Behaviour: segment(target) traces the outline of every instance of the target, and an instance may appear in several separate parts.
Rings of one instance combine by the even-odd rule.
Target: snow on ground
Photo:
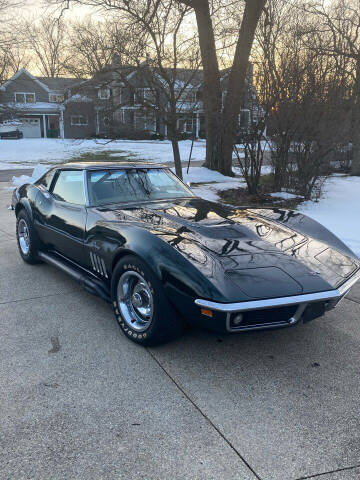
[[[28,169],[30,170],[34,168],[34,164],[32,163],[27,164],[17,163],[6,163],[0,162],[0,170],[9,170],[24,169]]]
[[[270,196],[283,199],[285,200],[289,200],[299,198],[299,195],[297,195],[284,191],[280,191],[282,192],[276,192],[270,193]],[[301,198],[303,198],[302,196]]]
[[[350,248],[360,257],[360,177],[340,176],[333,176],[326,181],[322,198],[317,202],[307,201],[298,206],[298,210],[318,221],[336,235]]]
[[[119,149],[137,155],[139,159],[154,161],[162,163],[174,162],[171,142],[167,140],[161,141],[143,141],[119,140],[116,143]],[[204,161],[206,153],[206,141],[199,140],[194,142],[191,158],[192,161]],[[191,148],[191,140],[184,140],[179,142],[179,146],[181,161],[188,161]],[[110,155],[115,159],[118,155],[115,153]]]
[[[233,188],[237,188],[245,186],[245,184],[242,179],[225,176],[218,172],[202,167],[190,167],[188,174],[187,169],[183,167],[183,181],[187,183],[194,184],[200,183],[203,185],[192,185],[191,188],[194,193],[200,197],[212,201],[219,201],[220,199],[218,193],[219,191]],[[174,167],[172,170],[175,171]]]
[[[186,182],[196,183],[217,182],[234,182],[234,177],[225,176],[218,172],[209,169],[204,167],[189,167],[189,173],[187,173],[187,168],[182,168],[183,174],[183,181]],[[175,171],[174,167],[172,170]]]
[[[101,153],[101,151],[114,152],[111,156],[115,159],[127,154],[136,155],[139,159],[156,161],[165,163],[173,162],[173,158],[171,142],[166,140],[162,141],[140,141],[120,140],[109,142],[105,140],[71,140],[49,139],[23,139],[19,140],[0,140],[0,169],[8,169],[10,164],[17,168],[25,168],[34,164],[43,163],[52,164],[67,161],[74,157],[90,152]],[[205,155],[206,145],[205,141],[194,141],[192,156],[192,160],[205,160]],[[179,141],[181,160],[188,161],[191,145],[191,140]]]
[[[40,163],[60,163],[70,159],[74,156],[80,155],[87,152],[115,149],[111,143],[105,146],[104,142],[98,143],[93,140],[71,140],[43,139],[38,139],[4,140],[0,140],[0,169],[6,169],[8,164],[12,164],[18,168],[22,168]],[[117,145],[116,150],[121,150]]]
[[[27,139],[17,140],[0,140],[0,170],[15,168],[29,168],[35,164],[41,163],[52,164],[61,163],[83,154],[107,152],[114,160],[121,159],[125,155],[133,156],[139,160],[146,160],[164,163],[174,162],[171,142],[167,140],[162,141],[156,140],[118,140],[114,141],[100,140],[88,140],[32,139]],[[191,158],[192,161],[204,161],[206,153],[206,140],[198,140],[194,142]],[[183,162],[188,161],[191,148],[191,140],[179,141],[180,156]],[[268,173],[269,167],[263,166],[263,173]],[[240,169],[234,166],[234,172],[239,173]]]
[[[270,165],[263,165],[261,168],[261,174],[264,175],[270,174],[272,171],[272,166]],[[242,176],[242,171],[240,167],[235,165],[235,166],[232,167],[233,171],[236,175]]]

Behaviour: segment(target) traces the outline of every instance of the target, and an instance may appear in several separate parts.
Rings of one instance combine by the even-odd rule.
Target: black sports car
[[[360,263],[356,256],[335,236],[315,221],[295,211],[279,209],[234,208],[198,198],[166,167],[150,163],[69,163],[52,169],[34,184],[23,185],[14,191],[12,203],[17,219],[17,240],[21,256],[28,263],[43,261],[59,268],[77,280],[89,291],[112,303],[116,317],[123,332],[136,343],[151,345],[179,336],[186,321],[220,332],[241,332],[247,330],[292,326],[301,320],[308,321],[320,316],[337,304],[360,277]]]
[[[0,139],[22,139],[23,137],[23,132],[21,132],[21,131],[17,129],[15,130],[8,131],[4,132],[0,132]]]

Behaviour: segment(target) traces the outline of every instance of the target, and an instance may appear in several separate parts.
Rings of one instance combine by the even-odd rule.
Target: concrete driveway
[[[28,266],[22,262],[17,252],[14,215],[4,207],[10,202],[11,192],[4,191],[2,182],[0,192],[0,480],[106,479],[183,480],[293,480],[298,479],[347,480],[360,478],[360,285],[355,286],[349,296],[337,308],[322,319],[286,330],[253,333],[224,337],[191,329],[178,341],[158,348],[146,349],[134,345],[122,335],[107,304],[83,291],[68,277],[46,265]]]

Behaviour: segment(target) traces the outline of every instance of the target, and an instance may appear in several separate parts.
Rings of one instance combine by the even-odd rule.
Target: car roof
[[[138,168],[168,168],[166,165],[158,163],[150,162],[72,162],[64,164],[55,167],[58,169],[68,169],[91,170],[115,169]]]

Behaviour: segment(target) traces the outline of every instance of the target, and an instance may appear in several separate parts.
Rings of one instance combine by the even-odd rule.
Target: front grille
[[[230,314],[229,325],[229,330],[238,330],[254,328],[260,328],[263,326],[275,326],[289,323],[289,320],[294,316],[299,305],[292,305],[290,306],[264,309],[242,312],[242,319],[241,323],[236,323],[236,318],[239,314],[239,312]]]

